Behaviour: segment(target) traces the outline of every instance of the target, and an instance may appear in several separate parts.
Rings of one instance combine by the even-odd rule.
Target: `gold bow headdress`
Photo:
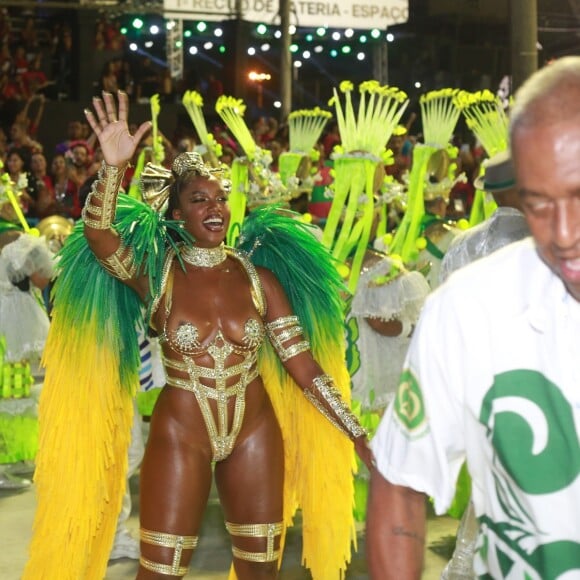
[[[163,210],[168,199],[171,187],[174,182],[175,178],[189,173],[195,173],[204,178],[216,177],[221,180],[221,184],[224,191],[229,194],[231,187],[231,182],[223,176],[226,172],[224,168],[215,168],[205,163],[201,155],[196,152],[184,152],[177,156],[173,162],[171,170],[148,162],[141,173],[140,182],[140,188],[142,196],[145,202],[158,212]]]

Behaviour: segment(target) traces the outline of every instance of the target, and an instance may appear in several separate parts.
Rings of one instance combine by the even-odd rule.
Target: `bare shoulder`
[[[267,318],[272,319],[286,314],[290,309],[285,291],[282,285],[274,273],[269,269],[261,267],[256,268],[262,286],[268,308],[268,313]]]
[[[265,292],[268,292],[268,289],[276,289],[281,288],[280,282],[276,276],[272,271],[267,268],[260,266],[256,267],[256,272],[257,272]]]

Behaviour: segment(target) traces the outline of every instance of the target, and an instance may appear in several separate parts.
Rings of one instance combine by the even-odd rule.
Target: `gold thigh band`
[[[170,565],[154,562],[143,557],[140,558],[140,563],[145,569],[165,575],[184,576],[189,568],[180,566],[181,562],[181,557],[183,549],[194,549],[198,543],[198,536],[183,536],[166,533],[150,531],[142,528],[140,531],[140,538],[142,542],[158,546],[174,548],[174,555],[172,564]]]
[[[274,541],[275,537],[281,535],[283,528],[283,522],[267,524],[234,524],[226,521],[226,530],[233,536],[261,538],[267,538],[267,543],[266,552],[249,552],[233,546],[232,551],[233,555],[239,559],[254,562],[266,562],[277,561],[279,557],[279,550],[274,550]]]

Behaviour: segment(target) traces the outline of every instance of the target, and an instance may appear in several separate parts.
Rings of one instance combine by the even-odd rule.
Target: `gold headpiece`
[[[231,182],[224,175],[228,169],[224,167],[215,168],[205,163],[201,155],[196,152],[184,152],[177,156],[173,162],[171,170],[153,164],[149,161],[145,166],[140,177],[140,188],[143,199],[156,211],[160,211],[169,196],[170,189],[175,179],[175,175],[181,176],[187,173],[194,172],[205,178],[216,177],[221,177],[221,185],[225,192],[229,193],[231,189]]]

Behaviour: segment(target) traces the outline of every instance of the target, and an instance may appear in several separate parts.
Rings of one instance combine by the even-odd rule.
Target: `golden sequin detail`
[[[229,341],[220,329],[210,342],[202,344],[198,327],[190,322],[183,322],[173,330],[166,329],[171,307],[172,279],[169,270],[164,269],[162,284],[164,290],[166,315],[164,329],[160,336],[160,343],[167,342],[173,351],[181,355],[182,359],[171,358],[164,356],[165,365],[168,370],[175,370],[187,375],[186,379],[168,374],[167,384],[194,393],[205,423],[212,448],[214,462],[227,458],[232,451],[242,426],[245,409],[245,389],[258,375],[257,362],[258,352],[265,337],[265,329],[261,319],[251,317],[244,323],[244,334],[239,344]],[[260,280],[255,269],[243,254],[227,248],[227,253],[240,261],[250,279],[252,299],[259,315],[264,316],[266,309],[266,303]],[[198,364],[194,358],[207,353],[213,359],[213,366],[203,366]],[[234,407],[230,429],[229,420],[228,401],[234,397]],[[216,417],[210,405],[210,400],[216,400]],[[233,354],[238,357],[238,362],[232,362],[230,358]],[[215,383],[211,386],[206,385],[208,379]],[[160,304],[157,298],[155,305]]]

